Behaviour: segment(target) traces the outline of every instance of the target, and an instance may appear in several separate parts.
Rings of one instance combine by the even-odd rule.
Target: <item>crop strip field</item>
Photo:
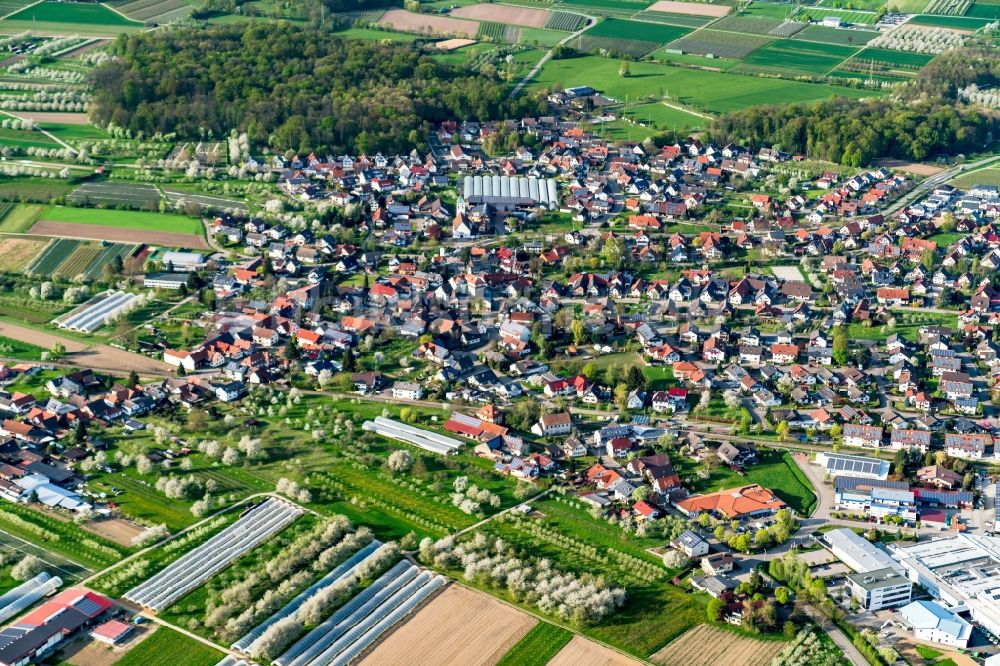
[[[780,69],[802,71],[817,74],[822,74],[835,68],[858,50],[851,47],[830,44],[812,43],[795,40],[780,40],[753,53],[745,59],[744,63],[767,69]]]
[[[844,45],[862,45],[879,36],[878,32],[870,30],[841,29],[815,25],[809,25],[795,35],[796,39]]]
[[[450,16],[462,19],[468,19],[480,21],[492,21],[508,25],[536,28],[546,27],[551,15],[549,11],[541,9],[536,9],[495,4],[478,4],[459,7],[450,12]]]
[[[1000,19],[1000,4],[985,2],[977,2],[973,3],[969,9],[965,12],[964,16],[968,17],[989,19],[990,21]]]
[[[71,255],[59,265],[52,275],[65,279],[70,279],[84,273],[101,252],[101,248],[95,243],[87,243],[78,245]]]
[[[584,34],[591,37],[602,37],[616,39],[623,39],[652,42],[660,44],[666,44],[676,39],[689,31],[679,27],[618,19],[607,19],[589,30]]]
[[[362,660],[361,664],[367,666],[382,664],[406,663],[416,666],[433,666],[437,664],[487,664],[496,662],[537,623],[531,616],[503,604],[487,595],[453,584],[418,611],[413,617],[395,631]],[[491,631],[478,633],[472,641],[466,631],[469,626],[491,627]]]
[[[568,12],[555,11],[550,13],[550,16],[544,27],[548,29],[574,32],[584,25],[586,19],[579,14]]]
[[[79,241],[77,240],[59,238],[51,241],[46,247],[27,268],[27,272],[32,274],[47,275],[51,275],[61,263],[67,259],[79,245]]]
[[[667,48],[687,53],[737,59],[744,58],[755,51],[773,42],[773,38],[760,35],[723,32],[711,29],[704,29],[686,36],[669,44]]]
[[[767,666],[775,656],[786,644],[781,641],[766,641],[740,636],[730,632],[707,625],[701,625],[690,630],[650,657],[650,661],[661,666],[729,666],[737,663],[743,666]]]
[[[32,227],[30,233],[37,235],[86,240],[105,240],[125,243],[138,242],[151,245],[197,249],[211,249],[203,237],[190,234],[160,232],[86,224],[81,224],[41,220]],[[37,272],[37,267],[32,268]]]

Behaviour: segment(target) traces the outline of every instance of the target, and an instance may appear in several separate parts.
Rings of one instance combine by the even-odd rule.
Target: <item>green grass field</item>
[[[148,637],[115,662],[117,666],[148,666],[152,664],[169,664],[173,666],[213,666],[223,657],[223,653],[184,635],[166,627],[159,627],[152,636]]]
[[[105,131],[91,125],[86,125],[44,122],[39,124],[41,128],[49,132],[60,139],[68,143],[72,143],[80,141],[91,141],[105,139],[109,136]]]
[[[845,23],[861,25],[871,25],[875,23],[877,19],[877,14],[873,12],[855,11],[824,7],[816,7],[814,8],[805,8],[796,15],[796,20],[804,21],[808,19],[815,21],[821,21],[827,17],[838,17]]]
[[[631,63],[631,76],[627,78],[618,76],[619,62],[592,56],[562,60],[549,60],[532,83],[535,88],[589,85],[616,99],[639,99],[652,92],[665,95],[684,105],[716,113],[722,113],[779,101],[786,103],[818,101],[838,95],[850,98],[881,96],[877,93],[836,86],[775,79],[768,79],[676,67],[655,63]]]
[[[878,36],[878,32],[869,30],[841,29],[811,24],[795,35],[792,39],[807,41],[812,41],[845,45],[863,45]]]
[[[877,48],[866,48],[856,55],[852,61],[852,64],[858,61],[871,61],[892,66],[897,66],[917,69],[924,66],[932,60],[934,56],[924,54]]]
[[[604,37],[614,39],[623,39],[654,42],[665,45],[691,31],[685,28],[671,25],[616,19],[611,18],[604,21],[587,31],[584,35],[592,37]]]
[[[0,510],[0,529],[13,535],[46,548],[93,570],[98,570],[118,561],[126,553],[127,549],[83,530],[68,519],[61,520],[40,511],[18,504],[6,503]]]
[[[622,114],[634,121],[659,130],[670,130],[680,132],[703,128],[707,120],[688,112],[670,107],[658,102],[629,107]]]
[[[40,219],[46,221],[63,222],[114,227],[120,228],[200,235],[204,229],[198,219],[160,213],[78,208],[51,206],[41,214]]]
[[[14,148],[28,148],[33,147],[38,148],[55,149],[62,148],[59,144],[40,132],[36,131],[8,129],[9,128],[0,128],[0,146],[6,146]]]
[[[34,345],[2,336],[0,336],[0,356],[23,360],[40,361],[42,352],[46,351],[44,348]]]
[[[992,168],[981,169],[961,175],[951,181],[954,186],[961,188],[969,188],[978,185],[991,185],[1000,187],[1000,167],[990,167]]]
[[[1000,19],[1000,4],[983,2],[974,2],[964,15],[965,17],[980,18],[987,19],[993,21]]]
[[[584,7],[600,9],[632,11],[641,11],[653,3],[651,1],[641,0],[561,0],[559,4],[569,7]]]
[[[391,41],[407,42],[422,38],[418,35],[407,33],[392,32],[365,28],[351,28],[334,33],[335,36],[352,39],[379,41],[385,40]]]
[[[567,33],[555,30],[540,28],[530,28],[522,27],[520,30],[520,42],[526,44],[536,44],[543,47],[552,47],[567,36]]]
[[[18,204],[9,207],[0,218],[0,232],[9,233],[24,233],[37,221],[38,217],[44,209],[44,206],[36,204]]]
[[[513,646],[508,651],[497,663],[496,666],[544,666],[574,637],[571,632],[546,622],[539,622]]]
[[[775,42],[755,51],[744,59],[745,64],[768,68],[783,69],[807,72],[813,74],[822,74],[833,69],[857,50],[851,47],[824,43],[804,42],[800,40],[785,39]]]
[[[72,180],[54,179],[35,177],[0,177],[0,199],[6,199],[16,201],[42,201],[47,202],[53,198],[64,196],[70,192],[77,184]]]
[[[99,4],[58,2],[48,0],[28,7],[10,16],[11,21],[45,22],[108,26],[129,26],[142,27],[141,23],[132,21],[117,13]]]
[[[975,31],[980,29],[990,21],[986,19],[962,16],[923,15],[919,15],[912,18],[909,22],[918,25],[925,25]]]

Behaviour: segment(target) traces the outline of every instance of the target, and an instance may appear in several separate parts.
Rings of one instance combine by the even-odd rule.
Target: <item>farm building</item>
[[[557,182],[553,179],[545,179],[488,175],[486,176],[466,176],[464,180],[463,197],[466,203],[471,205],[488,204],[496,208],[510,210],[543,207],[553,209],[558,206]]]
[[[189,273],[158,273],[145,275],[143,279],[143,286],[147,288],[160,289],[175,291],[180,290],[187,282]]]
[[[0,632],[0,666],[18,666],[29,663],[48,653],[65,639],[89,624],[113,605],[109,599],[88,590],[73,588],[64,591]]]
[[[203,267],[205,264],[205,259],[203,253],[176,251],[169,251],[164,253],[161,259],[161,263],[165,266],[172,266],[172,270],[178,271],[188,271]]]

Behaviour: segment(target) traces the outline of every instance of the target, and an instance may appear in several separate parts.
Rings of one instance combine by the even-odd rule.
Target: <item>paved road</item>
[[[974,170],[1000,160],[1000,155],[985,158],[973,163],[958,165],[927,178],[887,207],[882,210],[882,214],[887,216],[895,213],[940,185],[954,178],[961,173]]]

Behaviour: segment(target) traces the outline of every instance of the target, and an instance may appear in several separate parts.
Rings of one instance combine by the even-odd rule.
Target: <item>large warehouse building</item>
[[[972,619],[993,635],[1000,636],[1000,539],[959,533],[955,536],[907,546],[893,544],[890,548],[893,556],[901,564],[910,580],[921,585],[946,609],[955,613],[969,611]]]
[[[463,198],[470,205],[488,204],[501,209],[509,209],[543,207],[554,209],[558,204],[558,197],[556,181],[551,179],[499,176],[477,176],[464,177]]]

